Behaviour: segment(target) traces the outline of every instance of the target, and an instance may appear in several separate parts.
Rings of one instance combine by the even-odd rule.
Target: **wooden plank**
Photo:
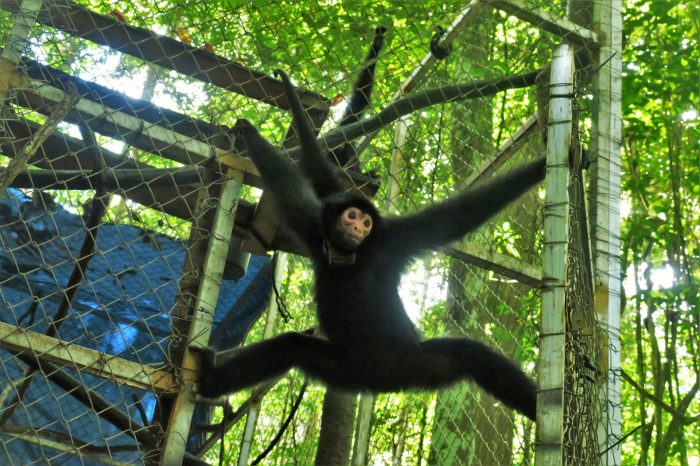
[[[57,365],[84,372],[143,390],[164,393],[174,393],[178,387],[174,376],[168,372],[149,365],[136,363],[111,355],[97,351],[8,324],[0,322],[0,346],[13,352],[28,351],[35,354],[40,359]]]
[[[78,89],[82,98],[98,104],[111,112],[118,111],[137,118],[144,124],[151,123],[188,137],[194,138],[203,142],[207,142],[219,131],[228,129],[166,108],[160,107],[147,100],[127,96],[115,90],[93,82],[87,81],[25,57],[20,60],[18,70],[24,72],[29,79],[42,82],[61,89],[63,83],[71,81]],[[222,150],[230,147],[222,145]]]
[[[142,120],[124,112],[109,108],[104,105],[82,97],[64,120],[76,124],[84,122],[95,132],[115,139],[124,141],[128,144],[142,150],[188,165],[200,163],[207,160],[211,155],[211,150],[209,144]],[[38,81],[32,81],[32,89],[18,91],[17,96],[19,104],[42,113],[45,113],[64,99],[65,91]]]
[[[572,49],[567,45],[562,45],[555,51],[550,73],[546,189],[544,213],[544,230],[542,316],[540,327],[540,358],[538,369],[537,423],[536,427],[535,462],[536,466],[558,466],[562,464],[564,449],[564,414],[565,340],[566,336],[565,311],[568,252],[568,233],[569,210],[568,187],[569,179],[568,156],[571,143],[572,121],[573,78],[574,70]]]
[[[535,288],[541,288],[543,284],[543,279],[542,270],[533,265],[527,264],[518,259],[491,251],[487,249],[468,242],[464,242],[451,244],[438,250],[451,257],[461,260],[465,262],[499,274],[503,276],[517,281]]]
[[[125,170],[108,168],[98,173],[90,171],[78,170],[23,170],[12,181],[11,186],[26,189],[51,189],[94,190],[98,185],[109,191],[130,190],[138,188],[168,188],[175,191],[178,187],[189,185],[196,185],[202,182],[205,169],[200,167],[191,168],[161,169],[152,168],[146,169],[130,169]]]
[[[2,429],[2,434],[12,438],[35,444],[41,449],[47,448],[68,453],[72,457],[80,458],[81,462],[89,459],[98,464],[114,466],[127,466],[135,464],[131,461],[127,462],[116,460],[113,455],[108,453],[102,454],[91,451],[92,445],[88,445],[84,444],[78,439],[62,432],[54,433],[50,427],[41,427],[35,428],[27,426],[4,425]],[[64,439],[71,437],[72,442],[69,443],[54,439],[54,437]]]
[[[592,49],[597,47],[598,41],[598,37],[596,33],[565,18],[559,17],[548,11],[535,7],[520,0],[483,0],[488,5],[500,9],[529,23],[551,33],[559,36],[571,43],[587,47]]]

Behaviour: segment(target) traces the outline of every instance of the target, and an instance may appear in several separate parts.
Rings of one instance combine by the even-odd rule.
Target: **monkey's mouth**
[[[365,238],[364,236],[354,236],[350,234],[346,234],[343,238],[343,242],[346,248],[350,251],[354,251],[358,248]]]
[[[348,232],[345,236],[346,241],[347,241],[353,244],[358,245],[364,240],[365,236],[363,235],[354,235]]]

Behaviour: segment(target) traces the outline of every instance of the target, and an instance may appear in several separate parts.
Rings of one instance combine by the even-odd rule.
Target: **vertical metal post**
[[[238,462],[238,466],[244,466],[248,464],[249,460],[250,451],[260,409],[261,399],[253,400],[247,414],[247,418],[244,433],[242,438]],[[263,332],[263,339],[269,339],[273,334],[276,320],[278,313],[278,301],[272,296],[269,303],[265,325]],[[286,253],[278,252],[277,262],[275,266],[274,276],[273,280],[277,287],[281,282],[283,273],[286,269]]]
[[[369,393],[363,393],[360,398],[355,433],[355,438],[353,447],[351,465],[354,466],[365,466],[367,463],[367,454],[370,437],[370,422],[372,417],[376,396]]]
[[[602,420],[599,430],[599,444],[601,452],[619,439],[621,434],[620,363],[620,303],[621,281],[620,246],[620,213],[619,209],[620,189],[621,119],[622,7],[621,0],[594,1],[593,15],[595,31],[600,39],[600,47],[594,56],[594,66],[597,70],[593,80],[593,121],[591,139],[592,168],[591,204],[593,208],[592,231],[596,287],[596,307],[599,323],[608,336],[607,347],[607,377],[601,390]],[[619,445],[609,450],[600,463],[606,465],[619,465],[621,461]]]
[[[223,272],[227,255],[242,183],[243,173],[229,170],[228,179],[222,184],[220,200],[216,209],[208,247],[204,261],[203,272],[189,326],[188,341],[204,346],[208,344],[214,313],[218,299]],[[160,464],[166,466],[181,465],[184,456],[192,417],[195,404],[193,391],[196,383],[197,373],[197,359],[189,350],[185,348],[182,366],[182,386],[173,406],[166,431]]]
[[[242,437],[240,451],[237,466],[247,466],[250,454],[250,450],[252,445],[253,437],[257,421],[260,405],[260,401],[253,402],[248,412],[244,432]]]
[[[543,268],[544,286],[542,294],[542,317],[540,333],[540,358],[538,370],[537,420],[536,433],[535,462],[538,466],[561,465],[563,460],[564,415],[565,339],[566,335],[565,316],[566,282],[568,246],[569,199],[568,194],[569,172],[568,161],[572,128],[572,103],[574,67],[571,46],[562,45],[556,49],[551,66],[549,92],[549,108],[547,140],[547,162],[546,193],[544,211],[544,245]]]
[[[386,213],[397,213],[396,205],[399,195],[399,186],[398,179],[402,166],[407,134],[408,122],[408,116],[404,116],[397,121],[395,125],[392,154],[386,200]]]
[[[409,116],[404,116],[397,121],[395,125],[392,156],[387,191],[385,212],[390,213],[397,213],[396,207],[399,196],[399,187],[398,178],[401,170],[406,142]],[[360,397],[358,409],[351,462],[352,466],[362,466],[367,463],[365,455],[369,444],[369,440],[370,433],[369,426],[373,412],[376,396],[370,393],[361,393]],[[398,93],[394,98],[398,98]]]

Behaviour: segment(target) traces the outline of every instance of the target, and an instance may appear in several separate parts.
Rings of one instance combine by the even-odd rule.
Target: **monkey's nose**
[[[365,236],[366,232],[364,228],[361,224],[354,224],[353,227],[353,232],[357,235],[361,237]]]

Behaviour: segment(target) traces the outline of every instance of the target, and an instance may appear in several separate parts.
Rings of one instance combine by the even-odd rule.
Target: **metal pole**
[[[248,463],[252,442],[256,426],[262,398],[252,401],[249,411],[248,412],[238,460],[238,466],[246,466]],[[278,314],[278,303],[274,295],[274,291],[272,291],[273,295],[270,300],[263,335],[263,339],[269,339],[273,334],[275,325]],[[277,262],[275,266],[274,277],[273,279],[276,286],[281,282],[283,273],[286,269],[286,253],[278,252]]]
[[[593,121],[591,135],[591,191],[593,211],[592,233],[596,288],[596,309],[601,327],[608,334],[607,357],[608,367],[607,376],[601,391],[602,421],[599,430],[599,447],[602,452],[621,437],[620,358],[620,306],[621,282],[620,245],[620,219],[619,202],[620,198],[621,110],[622,24],[622,0],[604,0],[594,2],[593,21],[601,41],[600,48],[594,56],[594,66],[597,70],[593,80]],[[601,460],[602,465],[619,465],[621,461],[619,445],[609,450]]]
[[[564,436],[565,316],[566,283],[568,243],[569,198],[568,194],[569,174],[568,160],[572,134],[572,102],[574,69],[572,48],[562,44],[555,52],[551,67],[549,94],[549,110],[547,140],[547,162],[546,193],[544,211],[544,230],[542,316],[540,331],[540,358],[538,369],[537,422],[536,431],[535,464],[539,466],[553,466],[563,464]]]
[[[204,262],[203,271],[189,327],[188,342],[204,346],[208,344],[212,324],[227,255],[242,183],[243,173],[229,170],[229,178],[222,184],[221,195],[215,214],[209,243]],[[160,465],[173,466],[182,464],[187,442],[193,412],[195,405],[194,389],[196,382],[198,365],[197,358],[186,348],[182,365],[182,385],[173,406],[165,435]]]
[[[397,213],[397,203],[399,196],[399,185],[398,180],[401,172],[408,127],[408,121],[409,117],[405,116],[397,121],[395,127],[393,144],[394,148],[392,152],[389,180],[387,191],[385,212],[390,213]],[[360,396],[351,463],[354,466],[363,466],[366,462],[366,454],[369,442],[369,426],[373,411],[376,396],[370,393],[362,393]]]

